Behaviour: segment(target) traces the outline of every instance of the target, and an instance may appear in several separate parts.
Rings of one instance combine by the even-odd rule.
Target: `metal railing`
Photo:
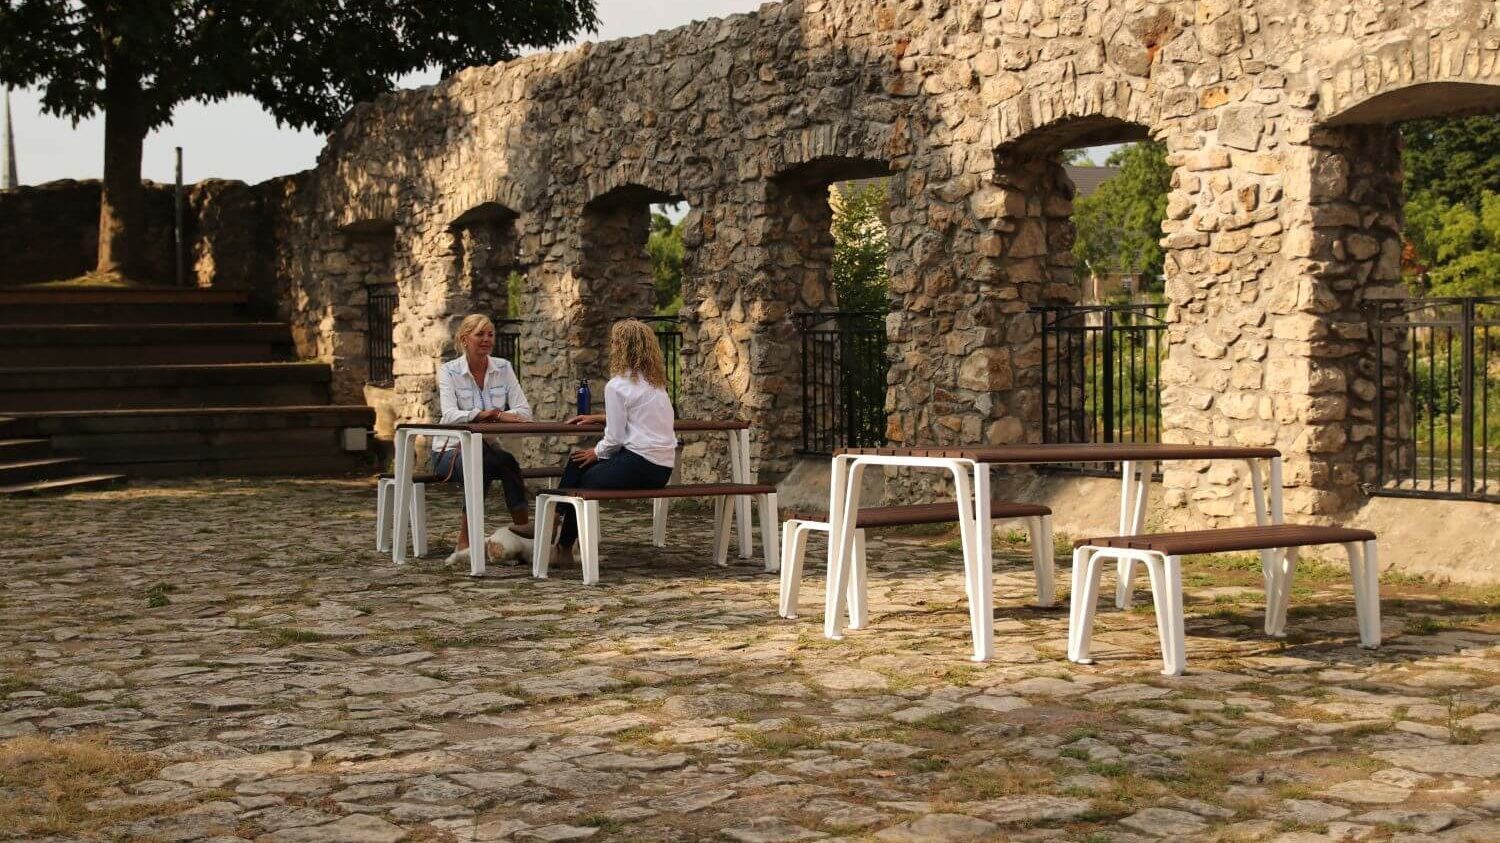
[[[802,454],[827,455],[841,447],[866,447],[884,444],[886,437],[886,395],[887,373],[885,313],[869,311],[842,311],[796,314],[801,351]]]
[[[1160,365],[1164,351],[1166,304],[1152,304],[1034,307],[1041,320],[1041,408],[1043,441],[1049,443],[1159,442],[1161,436]],[[1114,473],[1113,465],[1057,468],[1085,473]]]
[[[370,287],[367,292],[367,359],[369,368],[368,382],[374,385],[388,387],[393,385],[394,344],[393,319],[398,299],[396,286]]]
[[[1371,495],[1500,501],[1500,296],[1398,300],[1373,304],[1367,310],[1376,344],[1376,482],[1366,490]]]
[[[518,376],[522,373],[523,366],[520,341],[521,327],[524,320],[512,318],[497,318],[492,320],[495,326],[496,334],[496,343],[493,355],[510,361]]]

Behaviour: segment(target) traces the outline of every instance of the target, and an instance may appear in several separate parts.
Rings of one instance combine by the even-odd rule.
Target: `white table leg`
[[[460,434],[460,440],[468,443],[459,457],[464,460],[464,490],[470,547],[471,576],[478,577],[485,574],[484,489],[482,435],[477,433]]]
[[[1137,486],[1137,464],[1131,461],[1123,461],[1121,465],[1121,496],[1117,535],[1131,535],[1134,511],[1134,499]],[[1116,608],[1127,609],[1131,606],[1133,598],[1132,588],[1134,568],[1134,560],[1127,556],[1121,556],[1116,558],[1117,570]]]
[[[855,528],[860,501],[864,464],[856,459],[849,469],[847,482],[837,484],[843,491],[843,502],[838,514],[830,513],[830,554],[827,603],[825,609],[825,637],[834,640],[842,639],[842,616],[846,608],[846,592],[852,580]],[[836,542],[833,527],[834,523],[838,524]]]
[[[734,473],[738,475],[733,482],[740,483],[751,483],[749,451],[749,429],[729,431],[731,443],[731,459],[734,464]],[[740,557],[748,559],[752,554],[751,537],[752,533],[751,510],[751,500],[744,496],[735,497],[735,511]]]
[[[844,497],[847,491],[847,481],[850,458],[836,455],[831,461],[830,491],[828,515],[829,530],[827,541],[827,560],[825,588],[825,609],[833,603],[833,590],[836,552],[840,545],[843,526]]]
[[[974,463],[974,499],[975,525],[973,537],[974,551],[974,587],[970,595],[971,611],[974,618],[974,661],[988,661],[993,655],[993,533],[989,466],[982,463]]]
[[[398,428],[395,439],[395,451],[394,528],[392,554],[392,559],[395,564],[404,564],[406,560],[406,539],[409,523],[412,471],[410,450],[412,433]]]

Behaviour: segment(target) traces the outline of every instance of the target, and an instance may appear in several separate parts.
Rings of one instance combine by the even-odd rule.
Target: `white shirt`
[[[616,375],[607,384],[605,390],[606,422],[604,436],[595,447],[595,453],[602,460],[611,458],[623,447],[659,466],[674,468],[677,442],[674,430],[674,413],[669,395],[664,389],[652,385],[643,378]]]
[[[464,355],[439,365],[437,372],[441,416],[439,424],[464,424],[472,422],[479,413],[486,410],[505,410],[530,420],[532,412],[513,367],[503,358],[489,357],[482,388],[475,380]],[[432,451],[440,451],[459,446],[455,436],[433,436],[431,443]]]

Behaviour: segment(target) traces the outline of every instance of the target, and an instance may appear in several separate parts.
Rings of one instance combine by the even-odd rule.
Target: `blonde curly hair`
[[[651,327],[636,319],[624,319],[615,323],[611,329],[609,363],[611,374],[643,379],[652,386],[665,389],[667,384],[664,360],[656,334]]]

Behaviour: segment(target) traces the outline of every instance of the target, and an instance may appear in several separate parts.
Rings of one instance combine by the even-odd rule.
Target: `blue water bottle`
[[[591,406],[591,395],[588,381],[585,379],[580,381],[577,391],[577,411],[578,415],[589,415]]]

